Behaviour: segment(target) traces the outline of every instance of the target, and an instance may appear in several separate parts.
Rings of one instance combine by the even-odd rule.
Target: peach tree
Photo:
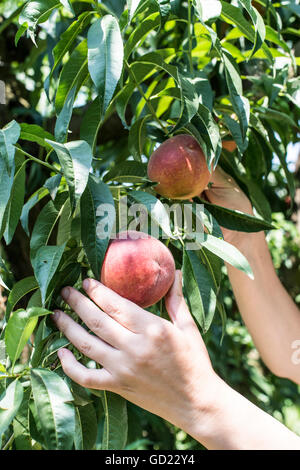
[[[177,268],[183,270],[184,294],[220,373],[232,382],[230,359],[219,360],[220,352],[234,351],[235,365],[250,351],[236,352],[228,330],[228,284],[224,262],[229,263],[251,276],[251,268],[242,254],[223,239],[221,227],[246,232],[274,230],[273,212],[291,210],[295,193],[295,182],[286,158],[288,145],[297,140],[299,92],[299,48],[297,22],[300,13],[298,1],[202,0],[35,0],[4,2],[0,32],[6,43],[0,43],[6,98],[0,96],[2,128],[0,134],[0,283],[7,299],[5,310],[0,317],[0,442],[3,449],[99,449],[148,448],[156,438],[158,448],[173,448],[176,431],[167,423],[126,402],[122,397],[109,392],[84,389],[64,375],[57,357],[58,348],[69,347],[87,367],[99,367],[73,347],[51,322],[51,314],[57,306],[68,311],[60,296],[61,289],[68,284],[80,290],[83,279],[88,276],[98,279],[111,234],[120,228],[120,216],[123,200],[129,210],[128,224],[138,224],[138,214],[129,212],[134,203],[144,205],[149,229],[154,226],[173,254]],[[159,144],[176,134],[190,134],[199,142],[209,167],[220,166],[237,181],[254,206],[255,217],[214,205],[200,196],[189,202],[192,225],[178,232],[175,219],[167,213],[175,201],[159,196],[147,176],[147,161]],[[241,380],[250,380],[247,395],[260,404],[262,400],[256,388],[258,378],[248,379],[245,361],[241,360]],[[196,204],[202,204],[201,221],[204,237],[192,251],[188,244],[199,222]],[[156,315],[167,315],[162,301],[148,309]],[[98,237],[99,224],[105,225],[106,237]],[[269,386],[264,377],[260,377],[260,388]],[[97,209],[101,206],[114,208],[106,213]],[[241,333],[241,325],[234,333],[238,338]]]

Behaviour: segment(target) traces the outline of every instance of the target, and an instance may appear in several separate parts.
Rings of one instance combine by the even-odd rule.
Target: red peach
[[[148,165],[148,176],[150,180],[160,183],[154,187],[158,194],[173,199],[190,199],[200,194],[206,187],[209,181],[211,175],[208,168],[204,154],[199,144],[195,138],[190,135],[181,134],[168,139],[157,148],[150,157]]]
[[[106,253],[101,272],[101,282],[122,296],[130,300],[143,308],[148,307],[158,302],[168,291],[174,282],[175,270],[175,263],[172,255],[169,249],[160,241],[149,235],[142,232],[132,231],[126,231],[117,234],[117,238],[111,241]]]

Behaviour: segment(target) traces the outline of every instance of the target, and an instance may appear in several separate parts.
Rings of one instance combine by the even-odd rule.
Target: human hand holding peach
[[[60,349],[59,356],[64,372],[75,381],[85,387],[113,391],[130,401],[164,418],[198,438],[202,436],[205,422],[210,410],[215,410],[222,383],[213,370],[206,348],[196,325],[191,316],[182,294],[180,271],[176,271],[175,281],[166,298],[166,307],[171,318],[170,322],[145,310],[93,279],[85,280],[83,286],[89,298],[72,288],[64,289],[62,294],[65,300],[95,335],[91,335],[81,326],[60,310],[54,316],[56,325],[80,352],[103,366],[101,369],[88,369],[78,362],[69,349]]]
[[[232,389],[216,375],[212,367],[206,348],[182,295],[180,271],[176,271],[175,281],[166,298],[166,306],[170,316],[171,322],[156,316],[127,300],[97,281],[91,279],[84,281],[84,288],[90,298],[86,297],[73,288],[64,289],[62,293],[66,301],[85,323],[95,335],[91,335],[81,326],[60,310],[55,313],[54,319],[58,327],[79,351],[103,366],[101,369],[88,369],[76,360],[72,352],[67,349],[61,349],[58,353],[64,371],[71,379],[85,387],[116,392],[128,400],[164,418],[187,432],[209,449],[300,449],[300,441],[298,437],[273,418],[262,411]]]

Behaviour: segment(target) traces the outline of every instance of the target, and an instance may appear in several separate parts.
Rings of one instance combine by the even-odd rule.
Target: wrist
[[[252,233],[248,233],[236,240],[234,244],[237,249],[246,257],[252,268],[259,264],[263,258],[264,259],[270,256],[267,242],[266,241],[265,234],[262,230],[261,232]]]
[[[184,414],[183,422],[176,424],[188,434],[208,448],[215,448],[216,444],[216,434],[222,434],[220,427],[220,416],[226,414],[225,409],[230,401],[227,397],[224,401],[224,396],[230,394],[230,387],[213,371],[210,379],[199,385],[198,393],[191,399],[185,401],[186,405],[186,411],[181,410],[181,419]]]

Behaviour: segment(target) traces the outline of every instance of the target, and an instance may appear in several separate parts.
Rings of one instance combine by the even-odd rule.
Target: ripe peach
[[[101,282],[122,296],[128,299],[142,307],[148,307],[159,301],[168,291],[173,283],[175,274],[175,263],[172,255],[169,249],[160,241],[145,233],[131,230],[118,233],[117,238],[111,241],[106,253],[101,272]]]
[[[148,165],[148,176],[150,180],[160,183],[153,188],[161,195],[173,199],[189,199],[198,195],[205,189],[209,181],[211,175],[208,168],[204,154],[199,144],[195,138],[189,135],[181,134],[168,139],[157,148],[150,157]]]

